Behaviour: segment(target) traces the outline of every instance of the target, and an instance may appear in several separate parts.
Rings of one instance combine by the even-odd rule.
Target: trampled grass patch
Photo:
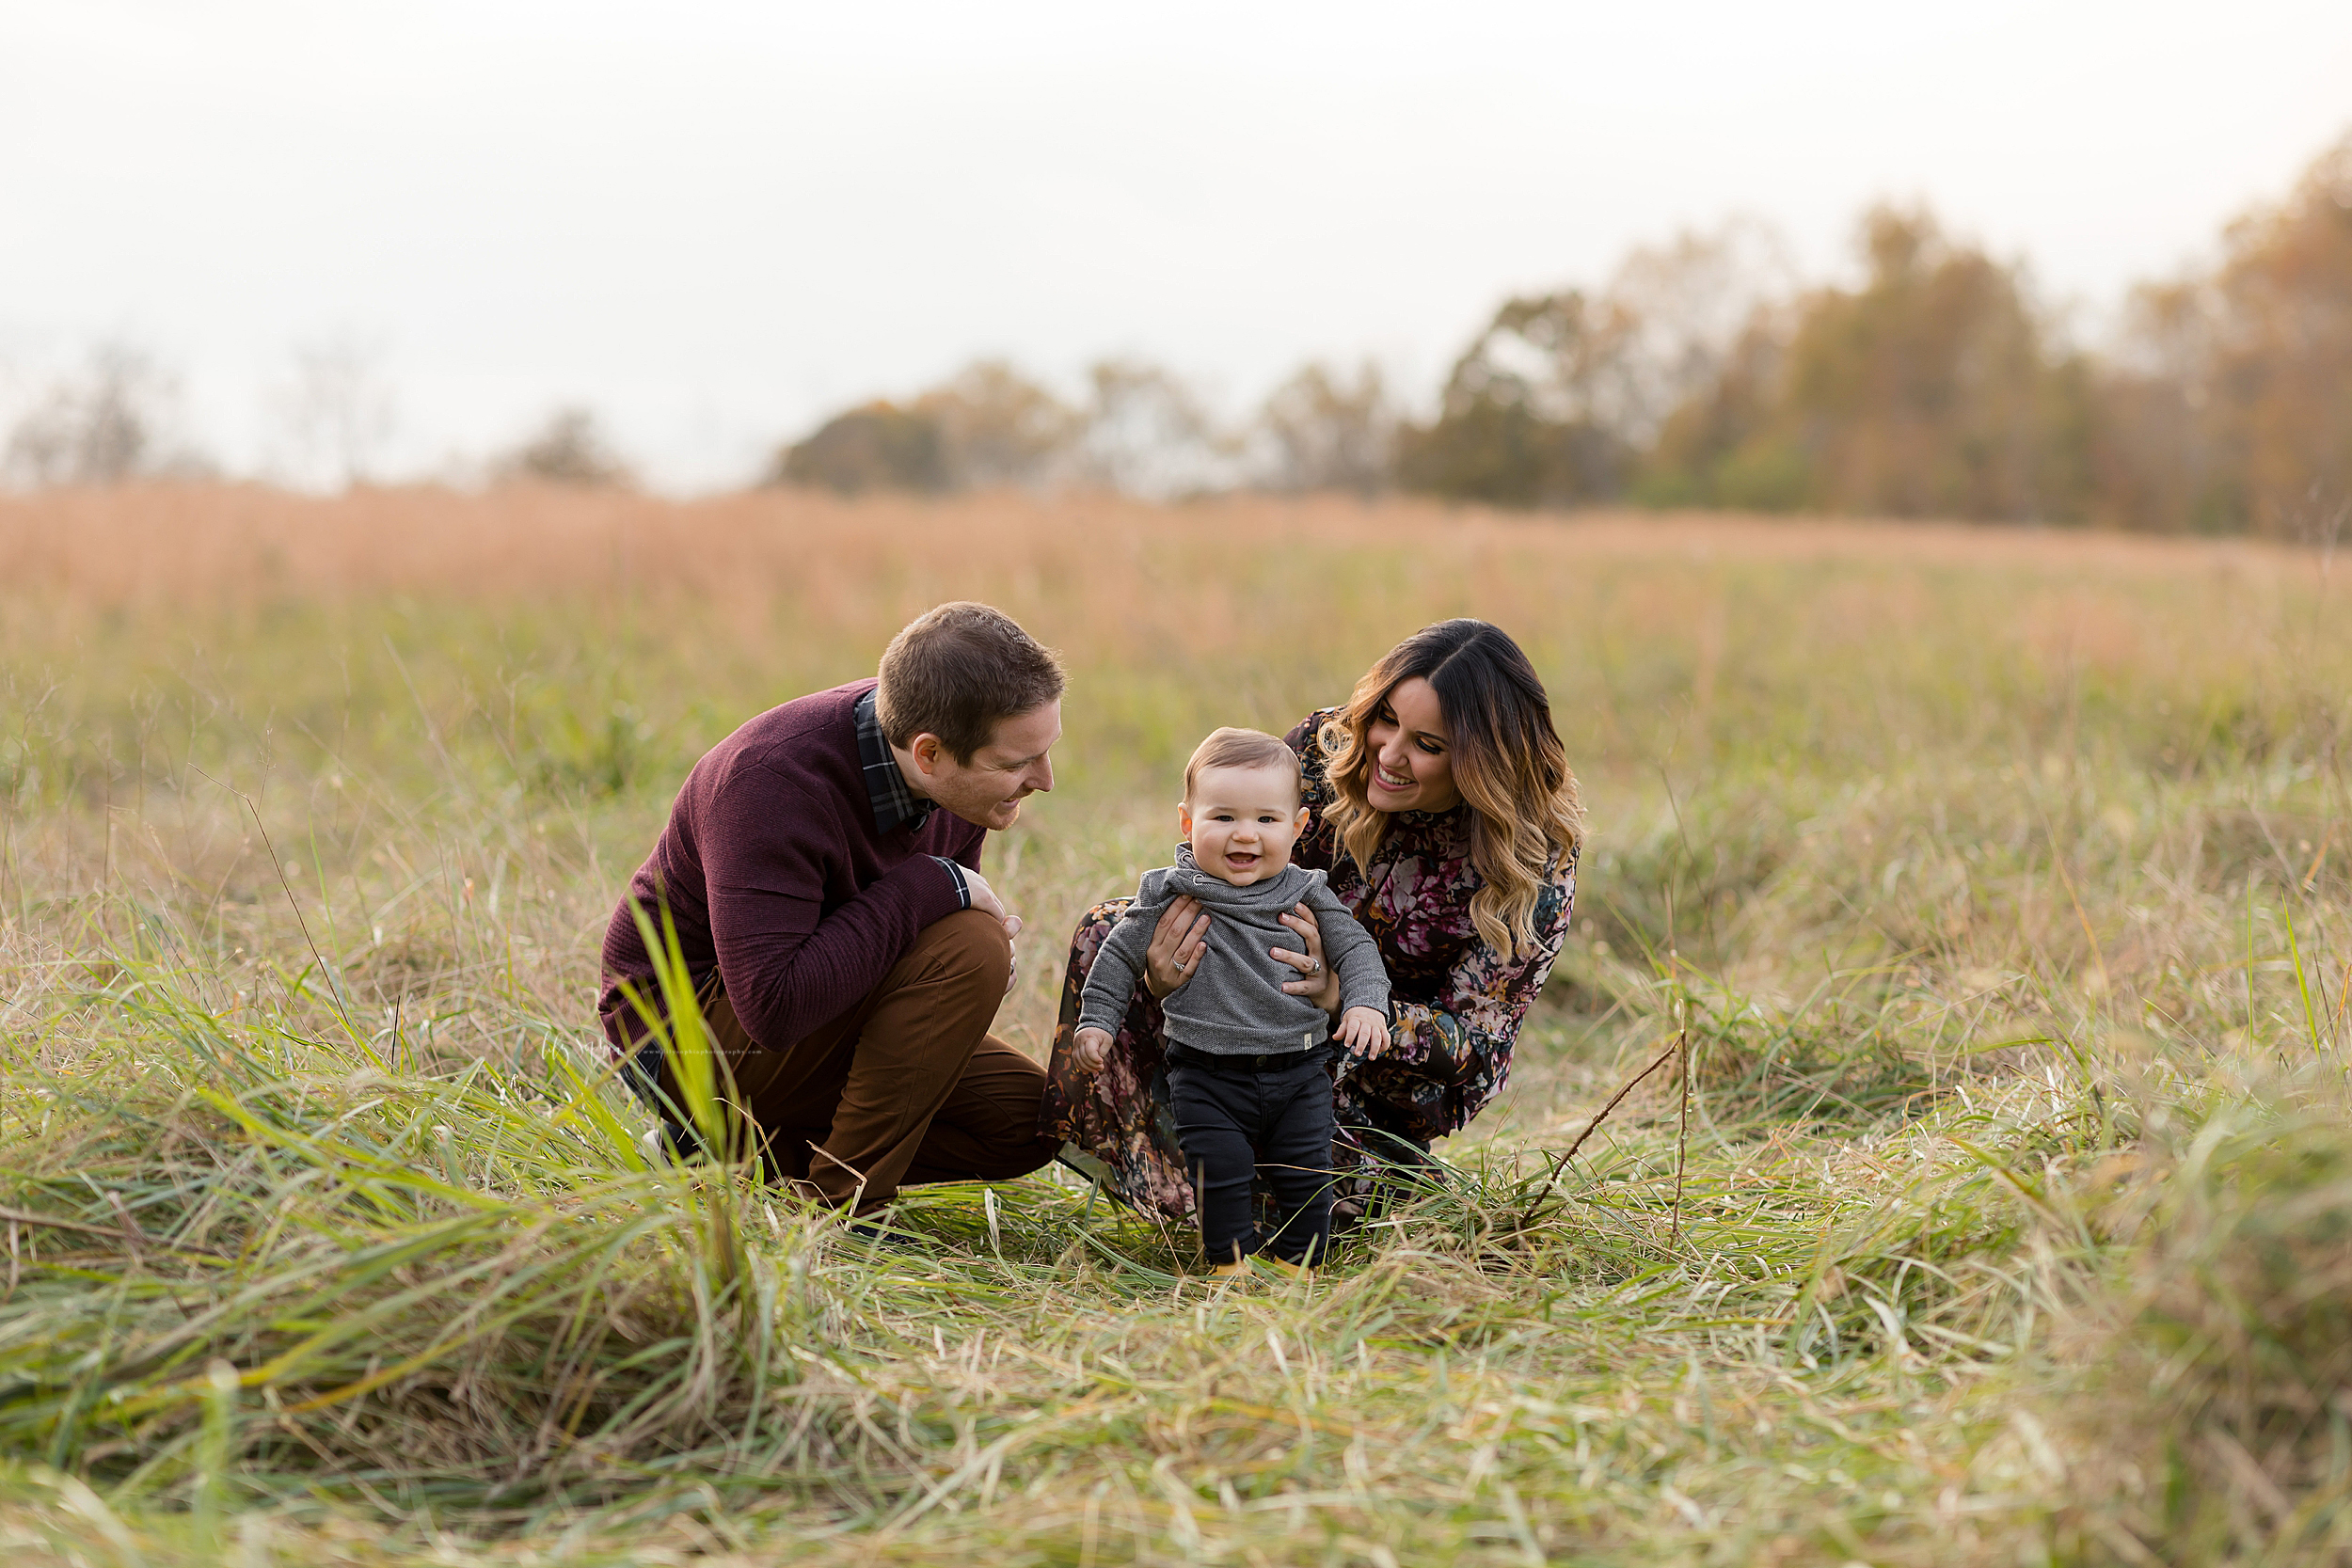
[[[776,1561],[1249,1562],[2341,1560],[2352,1552],[2352,1403],[2344,1365],[2352,869],[2344,584],[2317,558],[2237,545],[1641,517],[1525,520],[1326,502],[874,501],[372,494],[326,503],[238,491],[151,491],[0,502],[0,1544],[20,1562]],[[601,924],[698,750],[764,705],[864,671],[903,618],[946,595],[990,597],[1064,651],[1074,675],[1057,789],[989,849],[991,874],[1030,921],[1001,1032],[1041,1052],[1069,924],[1165,853],[1181,756],[1215,722],[1287,726],[1423,620],[1476,612],[1506,625],[1537,657],[1594,814],[1577,925],[1500,1102],[1315,1280],[1211,1285],[1175,1237],[1063,1176],[906,1195],[912,1253],[865,1244],[738,1173],[645,1164],[643,1112],[611,1082],[587,1011]],[[1651,1075],[1561,1161],[1624,1081],[1677,1038],[1690,1055]]]

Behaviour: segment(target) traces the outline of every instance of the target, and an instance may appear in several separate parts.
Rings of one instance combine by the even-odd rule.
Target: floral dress
[[[1358,1191],[1379,1161],[1406,1164],[1424,1159],[1431,1140],[1459,1131],[1504,1088],[1518,1030],[1557,958],[1572,914],[1576,868],[1573,851],[1555,858],[1532,913],[1536,944],[1516,956],[1499,953],[1477,935],[1469,905],[1483,881],[1470,861],[1469,808],[1394,814],[1368,875],[1347,855],[1325,814],[1335,795],[1327,781],[1319,730],[1341,711],[1332,707],[1312,714],[1285,737],[1302,760],[1310,821],[1293,854],[1295,864],[1328,871],[1330,889],[1375,939],[1391,981],[1392,1021],[1389,1051],[1375,1059],[1343,1055],[1337,1064],[1335,1166]],[[1130,900],[1120,897],[1089,909],[1073,935],[1041,1116],[1042,1130],[1093,1155],[1110,1192],[1138,1209],[1178,1220],[1192,1218],[1193,1196],[1168,1099],[1162,1010],[1139,981],[1104,1064],[1089,1070],[1072,1055],[1081,995],[1095,955]]]

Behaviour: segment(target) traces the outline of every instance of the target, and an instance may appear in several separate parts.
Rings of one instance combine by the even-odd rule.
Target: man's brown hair
[[[982,603],[961,601],[938,605],[903,627],[886,647],[878,669],[877,718],[884,737],[894,746],[908,747],[918,735],[933,734],[961,764],[968,764],[976,752],[990,741],[997,722],[1057,700],[1064,691],[1065,676],[1057,659],[1009,616]]]
[[[1275,768],[1288,771],[1295,785],[1299,781],[1299,760],[1283,740],[1259,730],[1224,726],[1214,732],[1200,744],[1187,764],[1184,776],[1184,800],[1191,803],[1197,774],[1206,768]]]

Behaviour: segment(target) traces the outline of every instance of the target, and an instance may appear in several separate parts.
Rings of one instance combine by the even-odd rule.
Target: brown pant
[[[752,1042],[723,995],[709,1004],[706,1018],[722,1060],[721,1090],[753,1124],[771,1171],[808,1197],[866,1214],[884,1206],[901,1185],[939,1181],[1007,1180],[1041,1167],[1059,1147],[1038,1131],[1045,1077],[1041,1068],[988,1031],[1007,989],[1011,950],[997,920],[969,910],[928,926],[871,994],[780,1052]],[[665,1069],[662,1087],[675,1096]]]

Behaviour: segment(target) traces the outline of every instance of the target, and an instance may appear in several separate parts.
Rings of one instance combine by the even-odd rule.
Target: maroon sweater
[[[699,987],[715,969],[741,1023],[754,1041],[771,1051],[787,1048],[873,990],[926,926],[963,907],[953,875],[931,857],[943,855],[977,871],[986,831],[938,809],[919,832],[903,825],[880,834],[861,765],[852,706],[876,682],[867,679],[797,699],[754,718],[700,759],[676,797],[666,827],[610,924],[602,950],[601,1015],[616,1048],[623,1049],[621,981],[634,982],[642,994],[659,994],[629,903],[642,903],[660,929],[660,905],[667,903],[687,965]]]

